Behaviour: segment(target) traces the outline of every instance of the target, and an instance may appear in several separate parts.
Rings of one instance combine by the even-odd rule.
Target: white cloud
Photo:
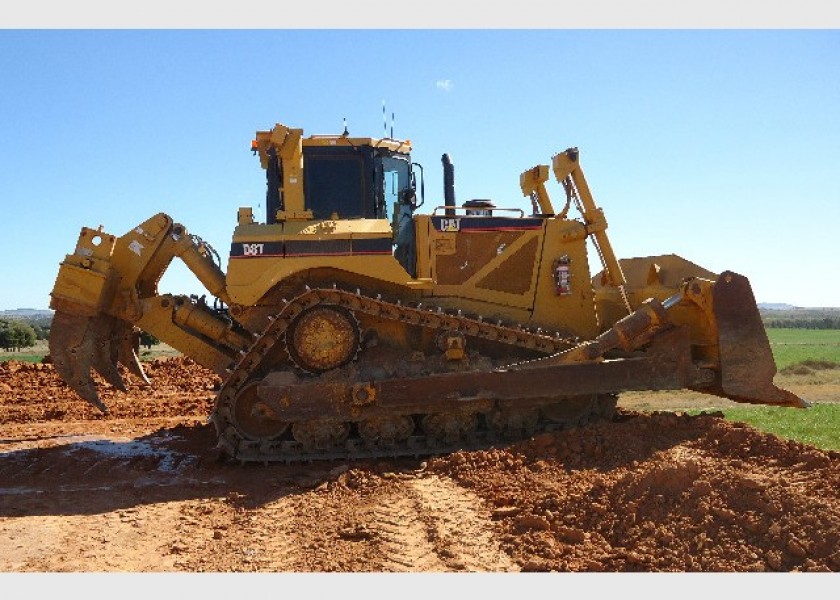
[[[454,85],[452,81],[448,79],[438,80],[435,84],[437,88],[447,92],[451,91]]]

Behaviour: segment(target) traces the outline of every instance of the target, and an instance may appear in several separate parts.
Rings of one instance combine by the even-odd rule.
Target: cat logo
[[[456,232],[460,230],[460,218],[442,218],[441,221],[441,232]]]

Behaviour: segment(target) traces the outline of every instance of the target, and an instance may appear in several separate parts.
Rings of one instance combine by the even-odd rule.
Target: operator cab
[[[393,256],[412,277],[416,277],[416,240],[413,221],[414,211],[423,204],[423,167],[410,159],[411,143],[407,140],[350,137],[346,130],[342,135],[315,135],[304,138],[302,129],[294,129],[278,123],[271,131],[258,131],[250,147],[254,153],[259,153],[261,165],[266,171],[266,224],[289,223],[306,223],[335,220],[390,220]],[[415,166],[420,174],[420,196],[418,201]],[[291,236],[295,227],[287,228],[284,233]]]
[[[260,153],[262,165],[266,170],[266,223],[271,224],[285,220],[388,219],[395,217],[397,204],[409,202],[416,208],[416,180],[413,167],[417,166],[410,161],[410,142],[392,139],[358,138],[350,137],[346,132],[342,135],[318,135],[302,138],[302,130],[293,130],[279,124],[273,131],[257,132],[257,138],[252,144],[252,151]]]
[[[313,219],[318,220],[332,219],[336,215],[341,219],[389,219],[390,210],[404,194],[413,190],[413,176],[409,154],[364,145],[355,147],[317,146],[303,146],[304,168],[304,193],[307,209],[312,211]]]

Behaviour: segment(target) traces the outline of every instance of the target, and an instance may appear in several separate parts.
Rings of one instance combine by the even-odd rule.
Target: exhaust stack
[[[443,154],[442,158],[444,182],[444,202],[446,207],[456,207],[454,177],[454,167],[449,154]],[[453,216],[456,212],[452,209],[447,209],[444,213],[448,216]]]

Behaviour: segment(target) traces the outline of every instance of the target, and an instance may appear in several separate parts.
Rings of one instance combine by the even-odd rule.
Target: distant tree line
[[[36,340],[49,340],[52,321],[52,316],[34,316],[27,317],[0,318],[0,348],[8,350],[32,347]],[[151,334],[141,330],[140,335],[140,345],[144,347],[149,348],[160,343],[159,339]]]
[[[43,339],[38,337],[36,330],[29,324],[23,321],[15,319],[0,319],[0,347],[8,351],[18,351],[23,348],[28,348],[34,346],[36,339]]]
[[[810,329],[840,329],[840,316],[834,317],[821,317],[801,318],[779,317],[772,317],[764,316],[763,321],[766,328],[787,328]]]

